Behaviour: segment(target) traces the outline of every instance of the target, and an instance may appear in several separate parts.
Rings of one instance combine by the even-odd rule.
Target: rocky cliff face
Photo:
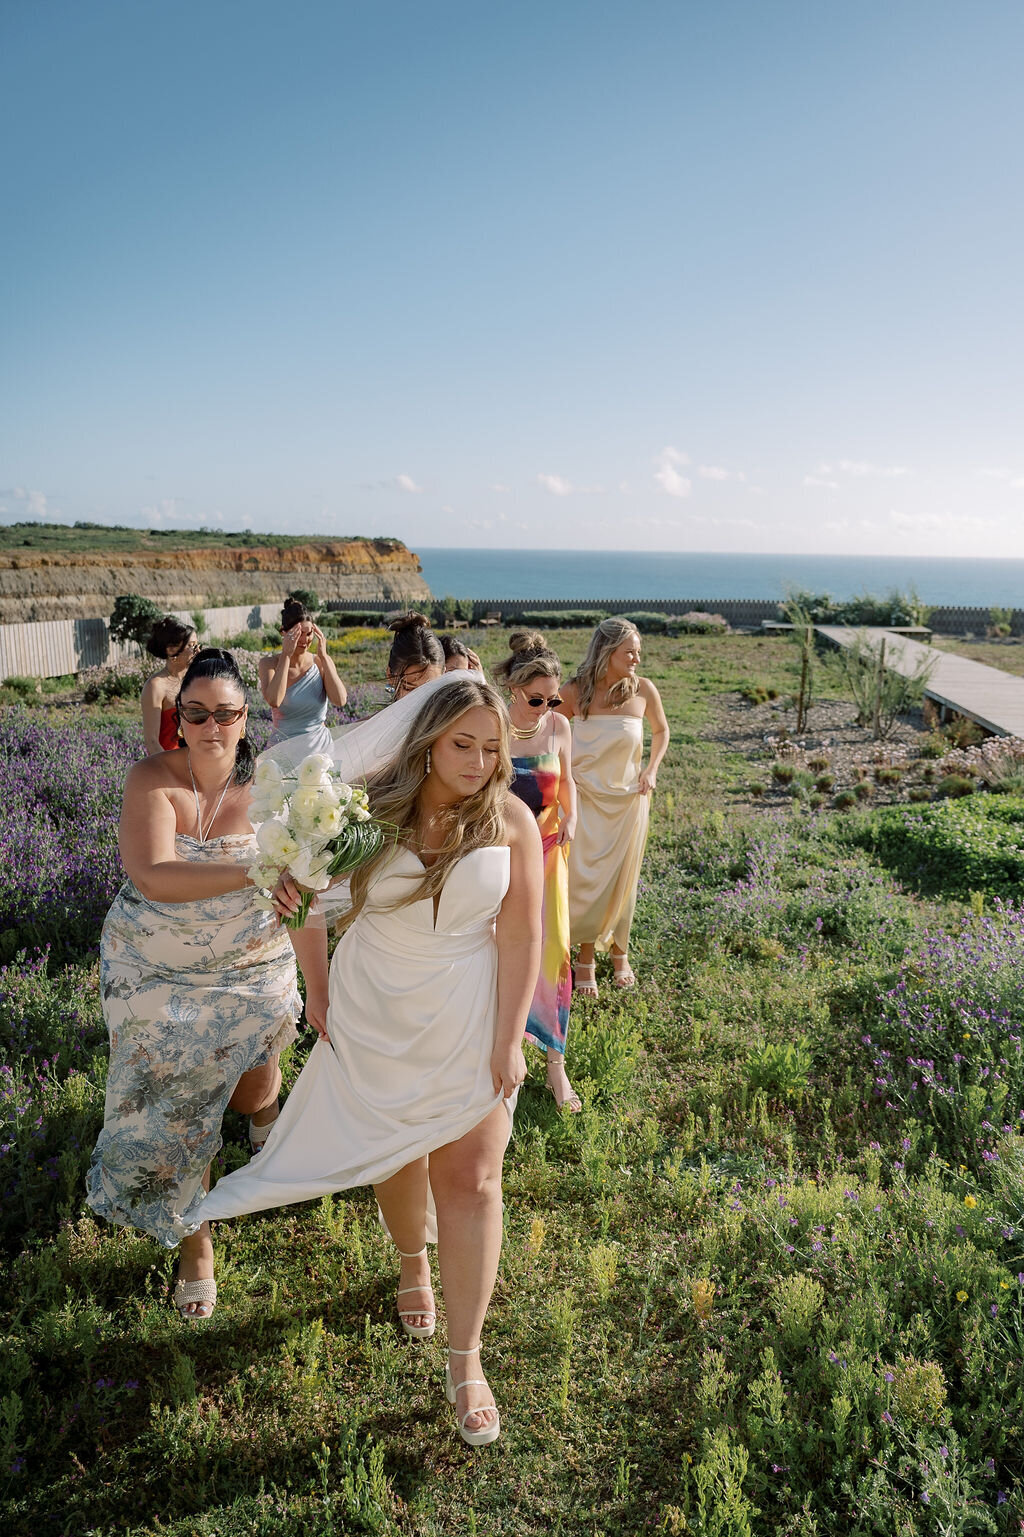
[[[236,547],[65,555],[34,550],[0,553],[0,624],[63,618],[108,617],[117,596],[136,592],[173,611],[279,601],[294,588],[312,588],[322,600],[340,599],[422,604],[431,598],[417,555],[393,540],[325,540],[287,546]]]

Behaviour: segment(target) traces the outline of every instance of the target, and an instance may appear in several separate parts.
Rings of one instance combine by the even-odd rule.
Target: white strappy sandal
[[[480,1446],[492,1443],[500,1435],[500,1417],[495,1403],[488,1405],[481,1405],[467,1411],[460,1417],[456,1408],[457,1423],[461,1437],[469,1446]],[[457,1402],[457,1395],[460,1390],[471,1385],[490,1386],[484,1379],[465,1379],[456,1385],[453,1381],[450,1364],[446,1362],[445,1375],[445,1391],[448,1402],[455,1406]],[[485,1413],[493,1411],[494,1419],[477,1430],[469,1431],[465,1428],[465,1421],[473,1415]],[[449,1355],[468,1356],[478,1352],[480,1348],[479,1344],[468,1350],[459,1350],[449,1347]]]
[[[436,1312],[432,1305],[428,1308],[397,1308],[401,1327],[408,1337],[419,1340],[428,1340],[433,1337],[436,1326]],[[412,1292],[429,1292],[431,1304],[434,1303],[433,1288],[428,1282],[418,1286],[402,1288],[397,1292],[397,1298]],[[419,1258],[428,1252],[425,1244],[420,1251],[410,1254],[397,1251],[402,1258]],[[407,1320],[411,1317],[421,1317],[430,1320],[426,1325],[411,1325]]]
[[[248,1124],[248,1135],[252,1158],[260,1153],[273,1127],[280,1115],[280,1105],[278,1105],[277,1113],[271,1120],[259,1126],[251,1117]]]

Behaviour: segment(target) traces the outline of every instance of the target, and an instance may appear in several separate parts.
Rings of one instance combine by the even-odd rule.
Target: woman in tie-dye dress
[[[579,1111],[582,1105],[566,1074],[565,1055],[572,987],[569,947],[568,854],[576,823],[575,787],[571,772],[571,732],[568,722],[553,712],[559,700],[560,662],[539,633],[516,630],[510,638],[511,655],[495,668],[495,675],[508,689],[513,739],[512,759],[516,777],[512,789],[536,816],[544,849],[543,944],[541,968],[528,1019],[525,1037],[547,1050],[547,1082],[560,1109]]]

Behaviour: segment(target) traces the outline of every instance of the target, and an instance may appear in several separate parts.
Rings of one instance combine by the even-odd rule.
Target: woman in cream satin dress
[[[540,962],[542,855],[535,818],[507,789],[512,773],[507,715],[497,691],[464,671],[435,680],[335,741],[332,752],[347,779],[367,763],[365,743],[390,732],[393,756],[367,778],[374,815],[399,827],[398,839],[350,877],[352,907],[327,975],[325,930],[308,926],[291,936],[307,983],[306,1014],[321,1035],[263,1151],[249,1167],[221,1180],[198,1211],[203,1218],[227,1217],[370,1183],[402,1260],[397,1303],[403,1331],[417,1340],[434,1334],[435,1312],[426,1242],[436,1237],[448,1328],[447,1396],[456,1406],[460,1433],[470,1445],[486,1444],[499,1434],[499,1416],[478,1361],[483,1323],[497,1271],[502,1231],[501,1168],[518,1088],[526,1074],[521,1042]],[[286,878],[275,893],[280,912],[294,910],[298,889]]]
[[[572,679],[563,686],[560,712],[573,720],[572,769],[577,791],[578,818],[568,866],[571,942],[579,947],[575,978],[576,992],[597,998],[595,950],[611,950],[614,982],[620,988],[633,987],[636,979],[629,965],[628,947],[647,832],[650,795],[670,739],[668,726],[659,693],[651,681],[636,676],[641,654],[640,636],[627,620],[611,616],[594,631],[586,656]],[[642,764],[645,718],[652,728],[648,766]]]

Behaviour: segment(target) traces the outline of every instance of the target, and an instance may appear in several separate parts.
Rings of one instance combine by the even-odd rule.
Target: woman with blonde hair
[[[560,712],[573,721],[573,771],[578,797],[578,820],[569,863],[570,918],[573,944],[579,945],[574,987],[585,996],[597,997],[595,950],[611,950],[614,982],[620,988],[633,987],[636,980],[628,960],[629,939],[647,833],[650,795],[669,742],[669,730],[659,693],[653,683],[636,675],[641,653],[641,637],[629,620],[612,616],[597,625],[582,663],[563,689]],[[642,766],[645,718],[652,728],[647,766]]]
[[[548,1085],[559,1109],[577,1112],[583,1107],[566,1074],[565,1056],[572,988],[570,949],[568,859],[577,819],[575,787],[571,767],[571,728],[566,720],[554,712],[560,702],[561,662],[537,631],[514,631],[509,638],[510,655],[495,667],[494,676],[508,688],[515,779],[511,788],[537,818],[544,854],[543,941],[541,969],[527,1019],[526,1038],[546,1050]]]
[[[436,1323],[427,1242],[436,1239],[448,1330],[447,1392],[463,1439],[474,1446],[495,1440],[499,1415],[478,1363],[481,1333],[497,1270],[502,1234],[501,1168],[518,1088],[525,1076],[522,1037],[539,964],[542,867],[540,841],[533,816],[506,788],[511,777],[508,718],[497,691],[464,671],[445,676],[335,740],[333,758],[348,780],[365,772],[372,814],[397,828],[397,840],[351,875],[351,909],[327,974],[325,931],[299,931],[299,958],[307,984],[307,1015],[321,1034],[262,1153],[249,1167],[221,1180],[201,1208],[203,1217],[225,1217],[372,1183],[385,1224],[401,1256],[397,1306],[402,1329],[413,1338],[431,1338]],[[299,889],[285,876],[274,894],[280,913],[295,911]]]

